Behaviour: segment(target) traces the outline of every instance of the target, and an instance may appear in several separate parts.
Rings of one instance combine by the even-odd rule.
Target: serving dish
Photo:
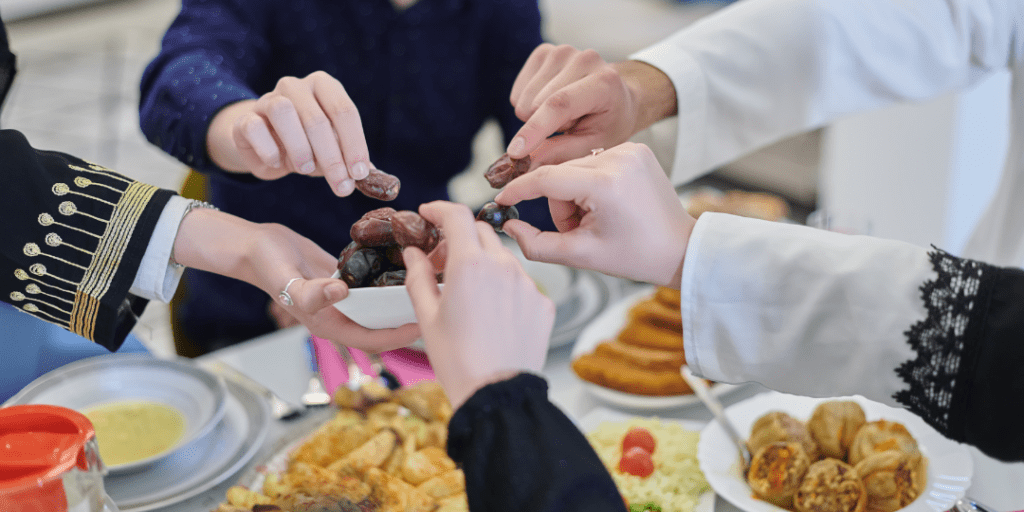
[[[224,418],[210,435],[189,445],[142,471],[133,474],[111,475],[105,478],[104,484],[107,492],[122,512],[142,512],[162,508],[188,499],[215,487],[240,471],[262,447],[271,423],[270,411],[266,401],[248,389],[232,382],[227,382],[228,395]]]
[[[752,424],[764,414],[773,411],[783,411],[803,421],[809,418],[817,404],[829,400],[854,400],[863,408],[868,421],[883,419],[902,423],[918,442],[919,448],[928,461],[927,487],[919,497],[899,512],[943,512],[950,509],[970,485],[973,472],[973,461],[967,448],[944,437],[917,416],[905,410],[893,408],[858,396],[821,399],[771,392],[757,395],[726,408],[725,413],[738,430],[740,435],[749,436]],[[702,471],[716,493],[740,509],[749,512],[783,512],[787,510],[755,498],[742,473],[736,450],[719,423],[713,420],[702,430],[698,448],[698,457]]]
[[[616,423],[626,423],[637,416],[622,411],[600,407],[596,407],[586,414],[576,422],[578,427],[587,434],[593,433],[598,427],[607,422]],[[694,507],[693,512],[713,512],[715,508],[715,493],[710,490],[701,494]],[[690,431],[701,432],[706,427],[706,422],[684,419],[662,418],[655,418],[664,423],[675,423]]]
[[[82,412],[111,404],[138,402],[159,404],[170,408],[179,413],[184,422],[184,432],[176,442],[160,453],[132,462],[107,466],[109,473],[113,474],[139,471],[152,465],[211,433],[224,418],[227,399],[226,387],[221,379],[185,360],[165,360],[142,354],[108,354],[80,360],[38,377],[3,405],[36,404],[48,404],[62,406]],[[102,451],[104,439],[97,437]]]
[[[612,304],[598,315],[580,333],[571,353],[572,360],[593,351],[597,345],[606,340],[613,339],[626,323],[629,309],[636,303],[649,297],[655,292],[655,286],[642,288]],[[701,404],[700,400],[692,394],[665,396],[651,396],[627,393],[601,386],[581,379],[573,373],[587,392],[606,404],[620,408],[649,411],[666,410],[688,407]],[[711,394],[719,398],[743,386],[721,383],[713,383],[710,387]]]

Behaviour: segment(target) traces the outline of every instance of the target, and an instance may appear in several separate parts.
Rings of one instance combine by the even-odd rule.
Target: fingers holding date
[[[392,226],[395,240],[402,248],[411,246],[418,247],[425,253],[429,254],[437,245],[440,240],[440,233],[434,225],[415,212],[409,211],[399,211],[392,216]]]
[[[395,199],[398,195],[400,187],[400,180],[396,177],[378,169],[371,169],[367,177],[361,180],[355,181],[356,188],[362,193],[369,197],[384,201],[390,201]]]
[[[526,173],[529,169],[532,162],[530,156],[528,155],[520,159],[513,159],[506,153],[493,163],[485,173],[485,177],[491,186],[496,189],[502,188],[514,179]]]
[[[503,232],[502,227],[506,221],[520,218],[517,208],[513,205],[505,206],[500,205],[495,202],[487,202],[478,213],[476,219],[487,223],[493,227],[499,233]]]

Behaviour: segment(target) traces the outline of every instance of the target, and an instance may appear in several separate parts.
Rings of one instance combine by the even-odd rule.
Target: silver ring
[[[597,148],[591,150],[592,156],[596,156],[600,153],[604,151],[604,148]]]
[[[288,288],[296,281],[303,278],[298,277],[296,278],[292,278],[286,285],[283,291],[279,293],[278,297],[285,306],[292,306],[294,303],[289,293],[288,292]]]

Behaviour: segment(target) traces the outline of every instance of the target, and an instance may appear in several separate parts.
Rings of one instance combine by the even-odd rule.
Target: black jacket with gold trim
[[[128,294],[161,213],[173,192],[135,181],[103,167],[63,153],[33,149],[21,132],[0,129],[0,222],[3,226],[0,244],[0,298],[26,312],[114,350],[121,345],[148,301]]]

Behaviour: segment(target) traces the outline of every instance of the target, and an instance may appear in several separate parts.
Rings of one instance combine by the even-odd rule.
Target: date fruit
[[[369,197],[384,201],[390,201],[395,199],[399,193],[400,185],[400,180],[396,177],[378,169],[371,169],[367,177],[363,179],[355,181],[356,188],[362,193]]]
[[[381,272],[385,258],[377,250],[370,248],[359,248],[353,252],[349,258],[345,261],[341,269],[341,279],[345,281],[348,286],[352,288],[361,287],[367,285]]]
[[[531,157],[528,155],[520,159],[513,159],[506,153],[493,163],[485,173],[485,177],[491,186],[496,189],[502,188],[514,179],[526,173],[529,169],[531,165]]]
[[[392,215],[392,228],[394,233],[395,241],[402,247],[414,246],[420,248],[424,253],[428,253],[436,247],[440,239],[440,233],[434,225],[415,212],[409,211],[399,211]]]
[[[383,246],[395,243],[390,217],[395,213],[395,210],[389,207],[385,207],[368,212],[358,221],[354,223],[350,230],[350,235],[353,240],[364,246],[373,247]]]
[[[406,270],[394,270],[385,272],[380,275],[374,280],[372,284],[377,287],[386,286],[404,285],[407,272]]]
[[[493,227],[497,233],[503,232],[502,227],[507,220],[519,219],[519,214],[517,209],[514,205],[506,206],[499,205],[495,202],[487,202],[478,213],[476,219],[487,223]]]

